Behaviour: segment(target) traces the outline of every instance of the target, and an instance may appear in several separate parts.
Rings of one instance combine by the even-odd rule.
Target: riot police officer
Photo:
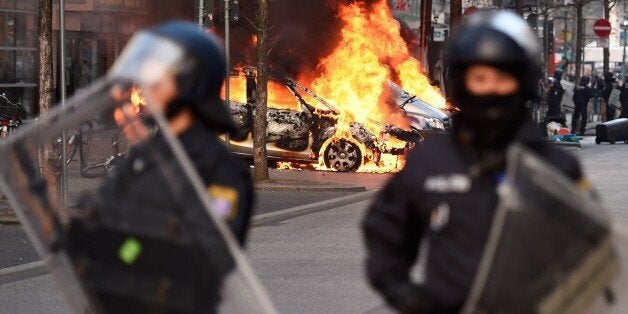
[[[205,204],[196,193],[190,179],[181,171],[182,167],[165,139],[165,130],[152,130],[123,112],[116,111],[118,122],[133,145],[126,156],[96,192],[82,197],[80,207],[89,211],[90,215],[73,223],[69,246],[74,260],[85,260],[83,276],[104,310],[108,312],[181,312],[214,313],[222,296],[219,291],[226,276],[236,265],[220,230],[207,213]],[[218,39],[189,22],[170,22],[134,36],[108,75],[111,81],[127,79],[140,82],[143,94],[152,105],[146,114],[159,117],[153,110],[163,113],[172,134],[176,136],[198,174],[212,203],[210,209],[227,222],[239,244],[244,245],[251,213],[253,190],[249,171],[238,159],[233,157],[217,136],[222,133],[237,131],[228,109],[219,96],[226,74],[226,59]],[[125,93],[114,89],[114,98],[118,99]],[[123,254],[129,246],[131,254]]]
[[[220,141],[218,135],[225,132],[238,133],[237,129],[226,106],[219,96],[226,74],[226,63],[224,53],[218,38],[213,35],[205,33],[194,24],[183,22],[169,22],[153,29],[148,33],[155,45],[162,41],[175,44],[181,51],[181,59],[166,66],[162,74],[156,75],[154,62],[131,57],[126,60],[121,60],[110,72],[109,76],[124,76],[131,71],[143,72],[149,67],[148,73],[153,76],[150,83],[143,86],[142,93],[167,117],[170,128],[179,138],[204,182],[211,197],[219,204],[217,210],[226,217],[232,230],[242,244],[245,240],[252,204],[252,185],[249,172],[237,159],[231,158],[230,153]],[[128,56],[136,55],[148,58],[142,51],[152,49],[145,40],[126,48]],[[129,73],[130,77],[143,74]]]
[[[575,107],[571,122],[572,126],[572,133],[580,135],[584,135],[585,130],[588,117],[587,108],[589,102],[593,96],[593,90],[588,86],[589,82],[589,77],[583,75],[580,80],[579,85],[574,89],[573,99]]]
[[[405,168],[393,177],[371,206],[363,222],[363,229],[368,252],[366,264],[368,278],[372,286],[398,311],[406,313],[454,313],[460,311],[470,291],[489,232],[498,198],[495,189],[504,176],[505,152],[510,143],[517,142],[529,148],[553,165],[574,182],[582,180],[581,168],[574,157],[540,141],[537,131],[526,113],[526,102],[538,98],[537,78],[539,73],[538,40],[519,16],[504,12],[490,12],[471,16],[450,40],[445,54],[450,72],[450,101],[461,109],[454,119],[454,128],[450,134],[427,139],[422,147],[414,151],[408,158]],[[421,243],[427,243],[424,283],[418,284],[410,278],[410,270],[417,261]]]
[[[546,118],[545,122],[555,121],[564,124],[566,119],[562,116],[561,106],[561,102],[564,92],[564,90],[560,84],[560,82],[554,77],[550,77],[548,80],[548,89],[546,97],[547,107]]]

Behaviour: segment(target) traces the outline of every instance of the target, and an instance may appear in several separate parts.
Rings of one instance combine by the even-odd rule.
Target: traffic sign
[[[611,31],[611,25],[609,21],[605,19],[599,19],[594,23],[593,27],[595,34],[601,37],[607,37],[610,35]]]
[[[474,6],[470,6],[463,11],[463,15],[466,16],[467,16],[471,15],[480,11],[478,7]]]

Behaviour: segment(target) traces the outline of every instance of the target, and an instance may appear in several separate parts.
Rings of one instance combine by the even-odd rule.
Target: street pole
[[[430,37],[431,26],[432,4],[432,0],[421,0],[421,10],[420,14],[421,18],[420,25],[420,35],[419,33],[420,49],[419,56],[420,60],[423,65],[425,71],[429,74],[429,66],[427,62],[427,53],[428,45]]]
[[[226,73],[227,73],[225,81],[225,100],[227,108],[230,110],[230,83],[230,22],[230,0],[224,0],[225,25],[225,43],[226,65]],[[229,150],[230,147],[230,138],[229,133],[225,133],[226,146]]]
[[[198,7],[198,24],[201,28],[205,28],[204,17],[205,19],[205,0],[199,0]]]
[[[60,55],[60,82],[61,86],[60,90],[61,94],[61,105],[64,109],[66,98],[66,79],[65,75],[66,71],[65,58],[65,0],[59,0],[59,24],[60,41],[59,45]],[[62,207],[66,208],[67,204],[68,192],[67,162],[66,164],[67,156],[67,141],[65,129],[62,133],[62,184]]]
[[[622,71],[622,78],[623,80],[626,76],[626,34],[627,36],[626,32],[628,28],[628,19],[625,19],[622,26],[623,30],[623,48]]]

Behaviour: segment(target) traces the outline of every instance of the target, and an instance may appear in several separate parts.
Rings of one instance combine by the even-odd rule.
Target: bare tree
[[[254,110],[254,124],[253,128],[254,142],[253,156],[254,162],[254,179],[256,182],[268,180],[269,178],[266,144],[266,135],[267,121],[266,117],[267,109],[267,83],[268,79],[267,62],[269,47],[269,0],[259,0],[258,4],[257,25],[257,75],[256,98],[256,104]]]
[[[610,12],[615,6],[619,1],[620,0],[603,0],[603,2],[604,18],[608,20],[610,19]],[[608,73],[610,70],[609,64],[610,62],[610,56],[609,47],[604,47],[603,50],[603,73]]]
[[[39,0],[38,7],[38,39],[39,45],[39,108],[40,114],[44,114],[49,110],[52,105],[53,88],[53,49],[52,26],[53,5],[51,0]]]

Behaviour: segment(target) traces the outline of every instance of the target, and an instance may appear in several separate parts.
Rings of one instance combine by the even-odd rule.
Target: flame
[[[268,98],[267,103],[268,108],[295,110],[300,110],[299,105],[295,97],[288,88],[274,81],[269,81],[267,87],[268,88],[267,95]],[[247,103],[247,97],[246,93],[247,87],[246,82],[247,78],[243,75],[238,75],[229,77],[230,90],[229,88],[229,97],[231,101],[242,103]],[[221,92],[221,97],[225,99],[225,86],[223,85]]]
[[[430,85],[420,62],[409,55],[408,49],[400,34],[400,23],[394,19],[386,1],[380,0],[369,8],[362,4],[349,4],[341,6],[339,14],[344,23],[339,44],[332,53],[321,61],[319,66],[323,71],[322,75],[312,83],[313,90],[319,95],[339,107],[342,112],[339,118],[335,138],[351,138],[350,122],[362,122],[368,131],[374,134],[380,134],[383,126],[390,124],[406,128],[408,124],[401,115],[382,102],[384,87],[388,80],[398,81],[403,88],[436,107],[442,108],[446,107],[446,101],[438,89]],[[358,171],[379,172],[398,171],[403,165],[403,158],[383,153],[378,162],[364,162]],[[387,145],[403,149],[405,142],[391,138],[385,141]]]
[[[134,107],[137,113],[138,113],[142,110],[141,108],[146,105],[146,99],[142,96],[141,89],[137,88],[135,86],[131,88],[131,95],[130,100]]]
[[[258,39],[257,35],[252,35],[251,38],[251,43],[253,47],[256,47],[258,43]]]

